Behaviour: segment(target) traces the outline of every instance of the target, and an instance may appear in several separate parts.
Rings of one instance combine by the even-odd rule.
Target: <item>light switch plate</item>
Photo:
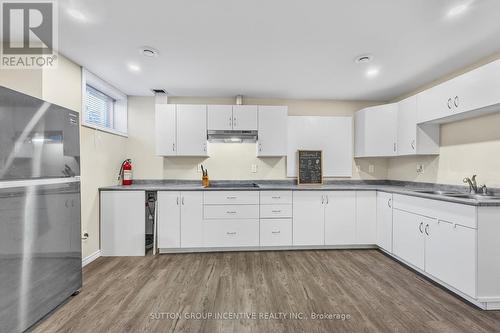
[[[251,167],[251,172],[253,173],[257,173],[257,166],[256,164],[252,164]]]

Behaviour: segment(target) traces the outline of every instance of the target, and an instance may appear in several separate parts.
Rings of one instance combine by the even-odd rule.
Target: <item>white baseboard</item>
[[[82,267],[84,267],[101,256],[101,250],[97,250],[97,251],[82,259]]]

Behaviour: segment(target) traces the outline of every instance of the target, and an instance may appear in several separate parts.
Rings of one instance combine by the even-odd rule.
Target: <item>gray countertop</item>
[[[416,191],[423,190],[433,190],[456,191],[466,193],[465,187],[461,186],[444,185],[436,184],[393,181],[358,181],[352,180],[328,181],[324,184],[319,186],[300,186],[291,181],[220,181],[213,182],[214,187],[202,188],[201,182],[195,181],[161,180],[138,180],[133,185],[125,186],[120,185],[104,187],[100,188],[100,191],[130,191],[134,190],[139,191],[264,191],[281,190],[304,191],[347,191],[351,190],[362,191],[379,191],[444,201],[475,206],[500,206],[500,199],[481,199],[459,198],[436,194],[421,193]],[[259,187],[247,187],[254,182]],[[220,187],[223,183],[224,187]]]

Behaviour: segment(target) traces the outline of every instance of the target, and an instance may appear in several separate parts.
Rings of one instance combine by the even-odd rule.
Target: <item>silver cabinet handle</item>
[[[230,116],[229,121],[229,126],[232,127],[233,123],[232,124],[232,119]]]
[[[329,204],[329,197],[330,196],[326,195],[326,204]]]
[[[415,150],[415,140],[412,140],[411,145],[412,149]]]
[[[259,143],[259,151],[262,152],[262,145],[263,144]]]
[[[424,230],[423,232],[423,222],[421,222],[419,226],[419,230],[423,235]]]
[[[172,151],[175,151],[175,143],[173,143],[172,146]]]
[[[393,151],[396,152],[397,150],[397,145],[395,142],[393,145]]]
[[[455,107],[458,107],[459,105],[459,98],[460,97],[456,96],[455,95],[454,102]]]
[[[391,208],[392,208],[392,198],[388,200],[388,207]]]
[[[237,126],[236,117],[233,117],[233,126]]]
[[[272,210],[272,213],[280,213],[283,211],[281,210]]]
[[[452,107],[452,100],[453,99],[449,98],[447,104],[448,109],[450,109],[451,111]]]
[[[322,195],[321,198],[321,204],[324,204],[324,195]]]
[[[205,143],[204,142],[203,147],[204,152],[208,151],[207,150],[207,144]]]
[[[236,232],[228,232],[225,234],[230,235],[236,235]]]
[[[177,197],[176,200],[176,204],[179,205],[179,197]]]
[[[429,236],[430,235],[429,232],[429,225],[428,223],[425,227],[425,234]]]
[[[181,202],[183,206],[184,204],[184,197],[182,197]]]
[[[280,231],[272,231],[272,234],[280,234]]]

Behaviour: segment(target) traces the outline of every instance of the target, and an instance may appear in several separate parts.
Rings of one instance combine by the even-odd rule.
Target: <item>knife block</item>
[[[205,188],[209,187],[210,183],[209,181],[209,177],[207,176],[203,176],[202,179],[202,186]]]

